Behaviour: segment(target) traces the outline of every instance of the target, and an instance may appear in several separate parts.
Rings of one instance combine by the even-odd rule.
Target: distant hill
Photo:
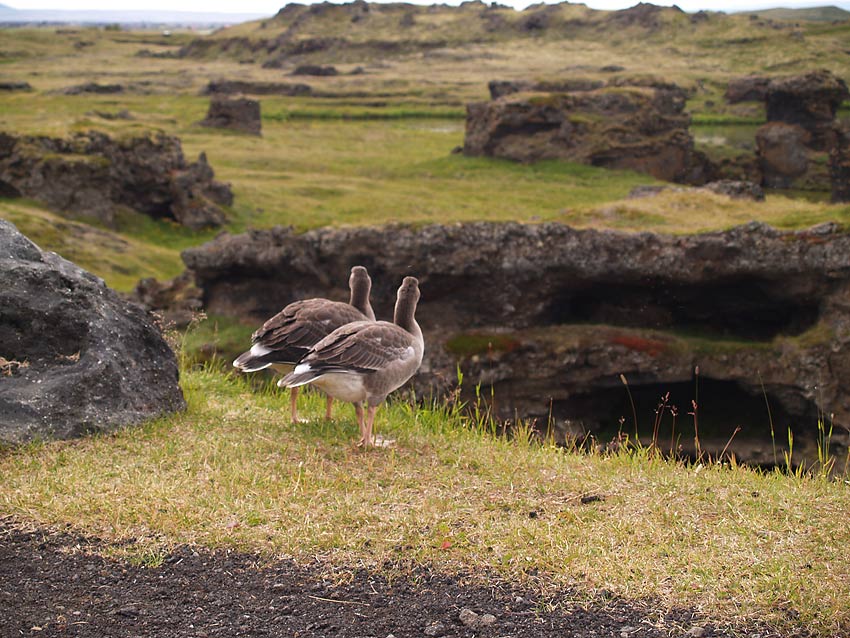
[[[117,24],[130,26],[143,24],[148,25],[184,25],[189,26],[212,25],[231,25],[267,17],[265,14],[253,13],[233,13],[174,11],[157,11],[139,10],[133,11],[111,10],[18,10],[0,3],[0,24],[12,25],[19,24]]]
[[[746,15],[755,15],[761,18],[782,21],[797,21],[828,22],[843,21],[850,20],[850,12],[835,6],[824,6],[822,7],[813,7],[793,9],[787,8],[779,8],[755,11],[741,12]]]

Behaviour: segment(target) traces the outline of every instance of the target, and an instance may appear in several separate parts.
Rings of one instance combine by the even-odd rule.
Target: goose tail
[[[305,385],[323,376],[323,372],[311,369],[309,364],[303,363],[297,365],[293,371],[278,381],[278,386],[291,388]]]
[[[256,344],[250,350],[241,354],[233,361],[232,366],[243,372],[254,372],[270,367],[273,362],[266,359],[267,355],[271,354],[273,351]]]

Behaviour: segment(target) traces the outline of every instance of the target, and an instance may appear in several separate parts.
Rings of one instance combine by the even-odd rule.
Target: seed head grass
[[[362,565],[396,575],[421,565],[483,579],[496,575],[553,593],[559,588],[590,600],[606,592],[632,599],[652,599],[661,609],[683,604],[738,625],[760,619],[783,631],[803,625],[819,636],[835,635],[850,628],[847,604],[850,492],[846,483],[808,475],[793,476],[714,464],[686,465],[639,448],[611,454],[589,454],[537,442],[534,436],[501,437],[454,406],[418,407],[401,396],[378,411],[377,432],[396,443],[393,447],[365,450],[355,446],[356,427],[351,406],[337,404],[333,421],[323,420],[324,397],[305,391],[298,407],[306,423],[289,424],[286,397],[273,383],[223,373],[209,367],[182,375],[188,410],[138,427],[69,442],[37,443],[0,453],[0,515],[23,524],[65,527],[106,540],[105,552],[125,556],[142,565],[157,565],[175,544],[234,548],[270,557],[290,556],[300,561],[315,561],[337,576]]]

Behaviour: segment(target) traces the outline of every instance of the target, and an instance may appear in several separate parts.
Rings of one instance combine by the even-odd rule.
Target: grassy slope
[[[407,567],[424,562],[446,570],[487,570],[549,590],[567,586],[578,597],[611,592],[617,596],[656,599],[661,610],[673,605],[693,605],[716,621],[769,620],[781,633],[803,625],[820,637],[850,630],[850,613],[845,596],[850,579],[848,510],[850,493],[844,483],[709,465],[692,467],[650,458],[643,452],[588,456],[525,441],[494,438],[447,409],[413,409],[401,401],[379,411],[378,432],[397,441],[395,448],[364,451],[353,446],[355,428],[350,406],[338,407],[334,422],[321,421],[323,398],[307,394],[300,407],[309,422],[293,427],[284,417],[286,400],[270,389],[252,390],[244,380],[196,370],[183,376],[190,409],[184,414],[137,429],[79,441],[38,444],[0,454],[0,513],[47,526],[72,523],[79,530],[113,541],[136,539],[113,549],[153,565],[175,543],[229,546],[305,560],[320,557],[329,571],[343,574],[354,565]],[[582,505],[581,496],[598,495],[602,500]]]
[[[708,196],[663,197],[643,202],[621,201],[634,185],[652,181],[645,176],[553,162],[529,166],[449,154],[463,140],[462,103],[486,97],[486,81],[496,78],[612,77],[597,71],[602,65],[626,61],[626,75],[654,72],[697,89],[692,102],[702,121],[759,120],[758,109],[725,106],[720,96],[729,76],[758,71],[792,72],[825,65],[846,76],[850,65],[840,46],[850,25],[810,26],[803,38],[788,38],[787,31],[751,24],[747,18],[715,16],[695,26],[688,17],[668,11],[663,18],[668,29],[654,32],[629,27],[606,33],[606,14],[570,4],[553,12],[553,31],[532,38],[515,36],[522,14],[498,9],[508,26],[489,34],[465,31],[454,14],[423,12],[402,36],[395,26],[401,15],[395,8],[373,12],[368,21],[353,23],[332,11],[297,28],[297,38],[312,37],[332,27],[357,39],[403,37],[457,42],[443,50],[399,55],[366,63],[366,74],[308,79],[317,91],[343,95],[338,98],[262,98],[265,132],[261,139],[202,129],[194,125],[205,115],[208,99],[197,94],[207,81],[224,77],[271,81],[303,81],[228,58],[185,60],[136,57],[138,50],[173,51],[193,37],[80,29],[72,32],[21,29],[4,32],[0,53],[7,78],[32,82],[35,92],[1,96],[0,129],[59,136],[94,127],[118,135],[139,134],[152,128],[180,136],[189,160],[205,150],[219,178],[232,183],[236,196],[229,229],[235,231],[287,223],[303,229],[329,224],[404,221],[419,223],[481,219],[558,220],[577,225],[676,232],[722,228],[754,218],[791,228],[829,219],[846,220],[848,208],[805,203],[776,198],[761,206]],[[208,240],[214,233],[191,233],[125,212],[116,229],[94,228],[92,236],[111,239],[94,248],[78,232],[64,238],[59,219],[26,202],[0,201],[0,215],[18,221],[36,242],[71,256],[118,288],[127,289],[138,276],[166,276],[179,269],[179,249]],[[65,96],[52,91],[87,81],[127,84],[125,94]],[[291,23],[276,21],[265,26],[250,22],[214,36],[276,37]],[[714,131],[698,136],[700,146],[719,154],[737,152],[717,147]],[[95,113],[129,110],[134,120],[105,120]],[[591,26],[563,38],[573,19],[584,20]],[[392,118],[379,121],[327,119],[350,115]],[[460,43],[470,33],[483,40],[475,44]],[[477,10],[462,18],[480,26]],[[135,264],[125,264],[131,242]]]

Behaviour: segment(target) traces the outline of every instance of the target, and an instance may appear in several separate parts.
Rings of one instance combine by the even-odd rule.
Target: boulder
[[[326,76],[335,76],[339,74],[337,70],[334,66],[326,65],[305,64],[297,66],[293,71],[291,75]]]
[[[809,165],[809,156],[808,143],[811,139],[811,134],[799,125],[780,122],[771,122],[759,128],[756,134],[757,154],[761,168],[763,185],[772,188],[792,188],[797,180],[806,175]]]
[[[310,95],[312,91],[310,85],[272,82],[259,82],[236,80],[209,81],[201,93],[206,95],[223,94],[273,95],[294,96]]]
[[[759,102],[765,102],[769,84],[771,80],[769,77],[751,75],[746,77],[736,78],[729,81],[724,97],[728,103],[733,104],[750,101]]]
[[[100,84],[92,82],[71,86],[61,90],[60,93],[66,95],[97,94],[116,94],[125,92],[125,87],[120,84]]]
[[[838,127],[836,133],[836,144],[830,154],[830,170],[832,202],[850,202],[850,130],[846,127]]]
[[[184,409],[185,403],[178,382],[178,368],[175,356],[143,309],[123,300],[101,280],[55,254],[42,251],[7,222],[0,220],[0,358],[6,362],[0,381],[0,443],[15,444],[37,439],[78,437],[91,432],[106,432]]]
[[[528,162],[546,159],[561,159],[611,168],[630,169],[647,173],[659,179],[689,183],[705,183],[709,169],[705,158],[694,150],[693,139],[688,130],[690,119],[684,112],[684,92],[661,88],[636,86],[608,86],[600,89],[564,93],[514,93],[489,102],[468,104],[464,153],[468,155],[484,155]]]
[[[827,70],[819,70],[797,76],[774,79],[769,83],[766,96],[767,116],[768,122],[780,122],[799,125],[811,135],[807,145],[816,150],[828,151],[836,144],[835,131],[833,125],[838,107],[850,96],[847,85],[843,80]]]
[[[102,132],[90,131],[67,138],[16,136],[0,132],[0,191],[10,196],[32,197],[60,212],[95,217],[107,225],[113,224],[116,206],[125,206],[155,218],[170,218],[193,229],[222,225],[226,219],[220,206],[233,203],[229,186],[213,180],[213,172],[203,152],[196,163],[189,164],[185,161],[179,138],[162,134],[115,140]]]
[[[233,98],[217,96],[212,96],[206,118],[200,122],[201,127],[222,128],[255,135],[261,135],[261,110],[259,101],[247,98]]]
[[[615,424],[626,395],[618,375],[626,374],[641,408],[651,413],[664,389],[694,390],[694,366],[701,366],[703,389],[712,388],[714,415],[730,410],[721,436],[725,444],[738,418],[767,427],[764,403],[766,393],[781,433],[789,426],[804,439],[814,440],[818,414],[834,414],[836,429],[850,424],[850,395],[846,383],[850,364],[850,237],[832,224],[800,232],[780,232],[757,222],[722,232],[682,236],[574,229],[558,224],[468,223],[445,226],[318,229],[300,235],[284,227],[232,236],[225,233],[209,243],[183,252],[184,263],[194,272],[208,311],[260,322],[294,299],[315,296],[344,298],[348,269],[354,264],[365,264],[373,278],[373,304],[379,317],[391,317],[395,288],[404,274],[419,276],[423,296],[416,314],[426,336],[426,358],[415,381],[419,395],[451,389],[459,363],[467,381],[467,400],[478,383],[494,384],[498,416],[536,418],[544,428],[550,412],[560,423],[579,422],[597,433]],[[678,403],[684,416],[691,397]]]
[[[0,91],[6,92],[21,91],[33,91],[32,86],[28,82],[4,81],[0,81]]]

